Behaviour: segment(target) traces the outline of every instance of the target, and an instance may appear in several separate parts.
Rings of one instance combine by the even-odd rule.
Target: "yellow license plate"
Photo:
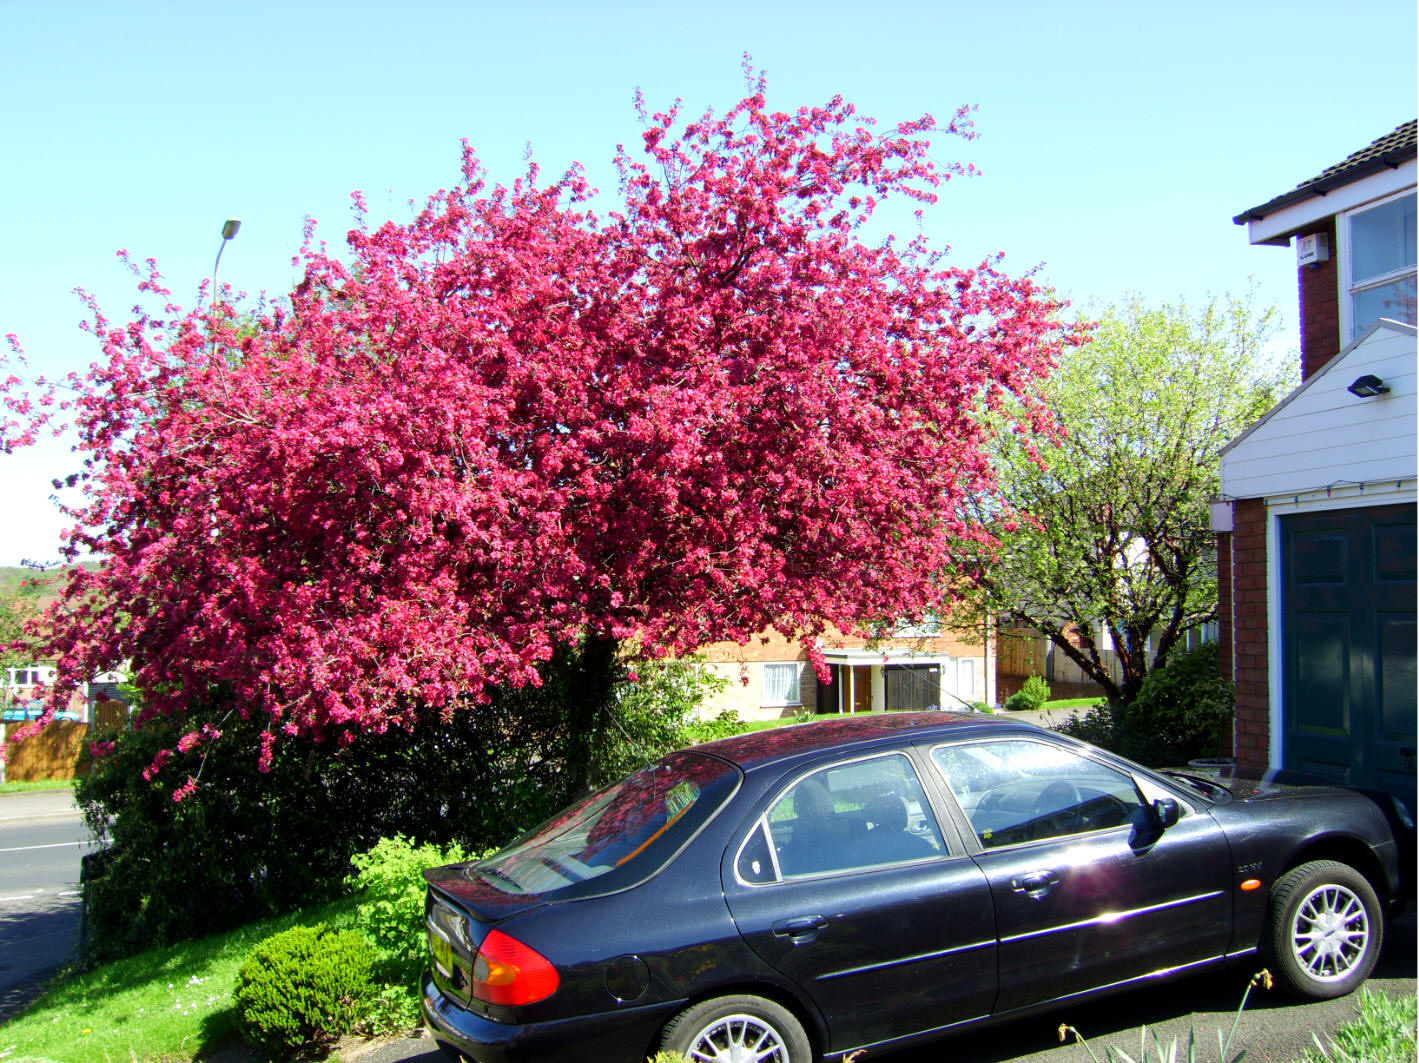
[[[445,977],[451,977],[453,969],[452,949],[450,943],[438,934],[430,932],[429,937],[431,954],[435,965]]]

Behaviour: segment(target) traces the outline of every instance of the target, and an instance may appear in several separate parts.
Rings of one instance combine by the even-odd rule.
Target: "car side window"
[[[910,760],[899,753],[823,768],[798,780],[774,803],[742,847],[735,863],[740,878],[748,883],[851,870],[929,858],[945,852],[941,834]]]
[[[961,806],[982,846],[991,848],[1145,823],[1146,815],[1143,802],[1132,777],[1068,749],[1050,743],[1024,739],[937,746],[930,757]]]

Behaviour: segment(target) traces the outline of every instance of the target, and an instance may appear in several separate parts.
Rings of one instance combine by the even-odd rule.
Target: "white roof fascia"
[[[950,659],[950,654],[937,652],[920,652],[907,648],[872,649],[832,649],[823,651],[824,658],[828,663],[844,665],[886,665],[906,663],[915,664],[927,664],[944,662]]]
[[[1263,217],[1248,222],[1248,239],[1251,244],[1272,244],[1286,246],[1294,233],[1316,222],[1395,193],[1414,188],[1419,180],[1419,170],[1413,158],[1394,169],[1377,172],[1323,194],[1316,194],[1281,208]]]

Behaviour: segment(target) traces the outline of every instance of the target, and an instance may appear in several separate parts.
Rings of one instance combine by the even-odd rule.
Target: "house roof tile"
[[[1263,218],[1281,208],[1312,196],[1323,195],[1333,189],[1350,183],[1376,171],[1397,168],[1401,163],[1416,157],[1416,120],[1405,123],[1293,189],[1262,204],[1244,211],[1233,218],[1234,223],[1240,225]]]

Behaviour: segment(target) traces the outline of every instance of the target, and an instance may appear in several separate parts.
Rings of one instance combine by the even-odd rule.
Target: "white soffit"
[[[1419,424],[1417,398],[1419,369],[1415,327],[1385,319],[1378,322],[1221,451],[1221,491],[1224,499],[1263,498],[1287,494],[1323,491],[1339,486],[1412,480],[1416,477]],[[1357,398],[1346,390],[1354,380],[1367,373],[1381,378],[1390,393],[1370,398]]]
[[[1415,187],[1419,172],[1415,159],[1410,159],[1395,169],[1378,172],[1332,190],[1323,195],[1316,194],[1277,210],[1262,218],[1248,221],[1248,237],[1251,244],[1266,244],[1287,245],[1294,233],[1317,222],[1372,201]]]

